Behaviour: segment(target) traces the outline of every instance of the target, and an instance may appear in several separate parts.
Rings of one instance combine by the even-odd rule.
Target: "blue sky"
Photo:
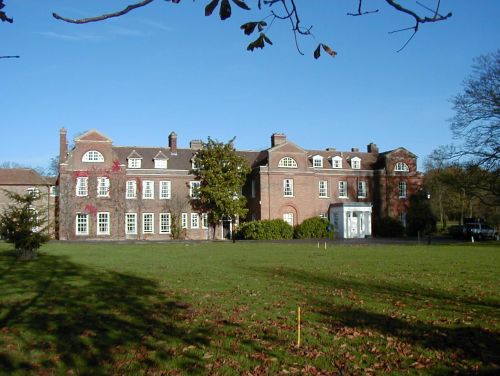
[[[210,137],[226,141],[235,136],[238,149],[267,149],[272,132],[283,132],[292,141],[309,150],[335,147],[339,150],[363,149],[373,141],[383,150],[404,146],[419,156],[420,168],[426,156],[438,146],[452,141],[448,120],[453,114],[449,99],[460,91],[462,80],[471,72],[472,58],[498,49],[500,40],[500,0],[441,0],[442,12],[453,11],[453,17],[441,23],[423,25],[411,43],[400,53],[396,52],[411,34],[405,32],[389,35],[388,31],[412,26],[412,19],[391,10],[381,1],[365,1],[367,8],[380,8],[380,13],[351,18],[345,14],[356,9],[356,1],[297,1],[304,26],[312,23],[315,37],[300,41],[305,57],[297,53],[288,24],[275,22],[268,34],[275,44],[253,53],[245,50],[251,39],[239,31],[239,25],[262,16],[233,7],[233,18],[221,22],[216,16],[204,17],[205,1],[182,0],[178,5],[160,1],[122,17],[95,24],[73,25],[52,19],[51,12],[70,17],[86,17],[116,9],[134,1],[62,0],[7,0],[5,10],[14,20],[14,24],[0,23],[0,55],[21,55],[21,59],[0,59],[0,99],[1,117],[0,162],[11,161],[34,166],[46,165],[58,152],[58,130],[67,127],[70,137],[94,127],[111,138],[115,145],[164,146],[171,131],[176,131],[180,147],[188,146],[190,140]],[[335,60],[326,56],[317,61],[311,56],[317,42],[325,42],[339,53]],[[435,0],[421,0],[431,7]],[[252,7],[257,1],[247,1]]]

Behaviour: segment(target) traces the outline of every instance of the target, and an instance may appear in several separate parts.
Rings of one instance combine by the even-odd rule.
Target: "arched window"
[[[297,168],[297,164],[295,160],[293,158],[289,157],[283,157],[279,162],[278,167],[295,168]]]
[[[104,162],[104,158],[103,156],[99,151],[91,150],[92,151],[88,151],[83,155],[82,160],[82,162]]]
[[[408,172],[409,170],[409,169],[408,165],[402,162],[398,162],[397,164],[396,162],[395,169],[393,170],[397,171],[402,172]]]

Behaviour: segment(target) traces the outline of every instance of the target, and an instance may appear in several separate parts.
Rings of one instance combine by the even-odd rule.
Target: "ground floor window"
[[[209,224],[208,223],[208,215],[207,213],[203,213],[202,216],[202,228],[204,229],[208,229]]]
[[[406,213],[400,213],[399,217],[400,221],[404,228],[405,227],[406,229],[407,223],[407,218]]]
[[[160,233],[163,234],[169,234],[171,231],[171,214],[169,213],[160,213]]]
[[[97,215],[97,235],[109,235],[110,233],[110,216],[109,212],[98,212]]]
[[[188,227],[188,214],[186,213],[182,213],[181,218],[181,226],[183,229],[187,229]]]
[[[294,224],[294,214],[292,213],[284,213],[283,216],[283,220],[289,224],[289,225],[293,226]]]
[[[135,213],[126,213],[125,218],[125,230],[126,234],[133,235],[137,234],[137,214]]]
[[[198,213],[191,213],[191,227],[192,229],[196,229],[199,228],[199,217]]]
[[[152,213],[143,213],[143,232],[144,234],[149,233],[154,233],[154,214]]]
[[[89,218],[88,214],[82,213],[78,213],[76,216],[76,235],[88,235],[89,233]]]

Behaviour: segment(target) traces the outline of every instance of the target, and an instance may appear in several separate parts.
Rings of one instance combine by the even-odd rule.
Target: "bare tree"
[[[170,199],[165,200],[165,204],[164,202],[165,209],[169,211],[171,216],[171,239],[180,239],[184,237],[182,229],[181,218],[183,212],[187,212],[187,210],[190,206],[189,198],[187,196],[183,196],[179,194],[174,192]]]

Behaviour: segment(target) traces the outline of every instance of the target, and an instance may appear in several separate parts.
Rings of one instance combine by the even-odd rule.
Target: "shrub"
[[[328,220],[318,217],[313,217],[305,220],[300,224],[296,226],[294,237],[300,239],[306,239],[329,238],[333,238],[333,228],[330,224]],[[329,226],[332,230],[329,232],[328,230]]]
[[[267,220],[247,222],[241,225],[238,231],[238,238],[248,240],[270,240],[293,239],[293,227],[281,219],[275,219],[273,220]]]
[[[404,235],[405,229],[401,222],[395,218],[389,217],[384,217],[374,223],[374,232],[375,236],[384,237],[400,237]]]

